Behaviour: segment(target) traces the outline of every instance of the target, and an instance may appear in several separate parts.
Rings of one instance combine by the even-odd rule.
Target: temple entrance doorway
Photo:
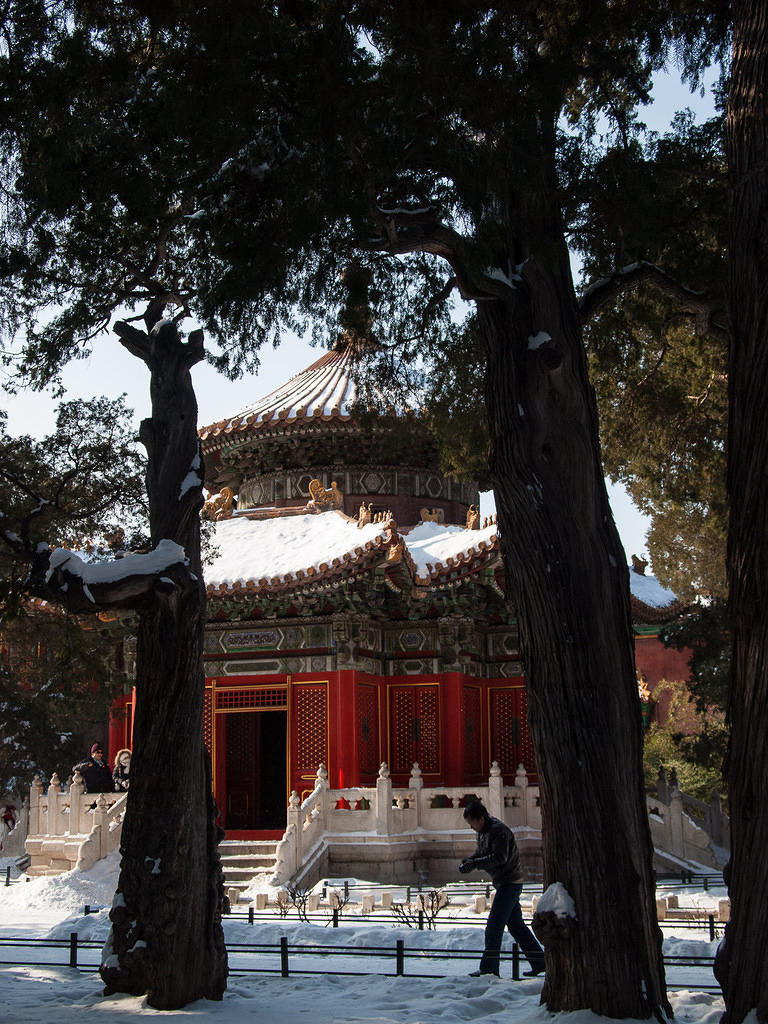
[[[250,710],[225,715],[225,798],[223,812],[223,824],[228,834],[248,832],[282,832],[286,826],[287,786],[286,778],[287,756],[287,710]]]

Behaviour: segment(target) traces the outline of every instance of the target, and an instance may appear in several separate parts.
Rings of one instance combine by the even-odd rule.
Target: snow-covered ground
[[[511,980],[511,964],[502,964],[502,979],[468,977],[478,961],[458,956],[460,950],[480,950],[483,928],[455,921],[472,913],[458,895],[440,915],[438,930],[421,932],[378,920],[369,923],[352,904],[344,909],[340,928],[298,923],[295,910],[284,920],[275,914],[250,926],[243,917],[224,919],[232,973],[224,999],[220,1003],[200,1001],[178,1011],[163,1014],[148,1007],[144,998],[125,996],[103,997],[97,972],[99,949],[82,946],[77,953],[81,971],[65,966],[50,966],[50,962],[68,963],[67,949],[0,947],[0,962],[28,957],[30,967],[0,966],[0,1024],[53,1021],[57,1024],[80,1024],[84,1013],[100,1024],[122,1024],[131,1016],[224,1024],[290,1024],[305,1020],[314,1024],[446,1024],[479,1020],[493,1024],[549,1024],[553,1016],[539,1005],[542,979]],[[111,904],[117,873],[116,854],[87,871],[0,886],[0,941],[33,937],[66,940],[76,931],[80,943],[103,943],[109,930],[108,909],[84,916],[84,905],[107,909]],[[671,967],[667,973],[669,985],[684,983],[692,987],[669,993],[676,1018],[686,1024],[717,1024],[724,1007],[720,996],[699,987],[715,983],[708,969]],[[239,944],[270,944],[276,950],[283,935],[289,940],[291,970],[336,970],[345,974],[237,974],[242,967],[279,971],[278,953],[244,953],[237,950]],[[716,947],[705,932],[680,931],[678,935],[665,928],[666,956],[712,956]],[[362,945],[394,950],[397,938],[405,940],[405,977],[394,977],[394,958],[362,958],[354,952]],[[715,908],[722,889],[696,894],[683,889],[679,903],[707,913]],[[563,1024],[608,1024],[605,1018],[583,1011],[564,1015]],[[325,956],[302,957],[293,947],[304,944],[336,947]],[[361,977],[350,972],[381,972],[378,976]],[[442,951],[453,951],[451,958],[435,958]],[[7,861],[0,860],[3,881]]]

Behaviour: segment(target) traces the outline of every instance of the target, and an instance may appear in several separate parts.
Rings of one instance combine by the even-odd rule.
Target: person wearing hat
[[[91,793],[114,792],[114,786],[113,777],[108,765],[104,760],[103,749],[101,743],[93,743],[89,758],[73,767],[73,773],[78,772],[83,776],[86,792]]]
[[[131,751],[127,747],[118,751],[115,760],[112,774],[113,778],[115,791],[120,792],[129,790],[129,781],[131,757]]]

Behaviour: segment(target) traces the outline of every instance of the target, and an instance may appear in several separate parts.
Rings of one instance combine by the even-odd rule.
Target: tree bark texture
[[[728,574],[732,653],[729,704],[731,735],[726,765],[731,823],[731,859],[728,872],[732,914],[716,962],[716,973],[725,994],[727,1024],[739,1024],[753,1008],[761,1022],[768,1021],[768,875],[765,870],[765,854],[768,844],[768,554],[768,268],[768,5],[762,0],[734,2],[734,44],[727,138],[730,182],[729,288],[731,343],[729,374],[729,437],[728,482],[730,505]]]
[[[527,221],[531,252],[508,299],[478,302],[479,323],[488,351],[487,405],[491,444],[491,467],[510,597],[518,614],[521,649],[528,692],[528,716],[540,774],[545,885],[560,881],[574,899],[577,915],[558,938],[548,936],[546,980],[541,998],[553,1012],[586,1008],[610,1017],[670,1016],[656,915],[651,842],[643,788],[641,715],[636,681],[627,565],[606,495],[600,456],[596,404],[589,382],[568,258],[556,212],[532,208]]]
[[[210,764],[203,740],[204,667],[202,658],[206,602],[201,566],[199,512],[203,501],[197,430],[197,407],[189,370],[203,352],[199,333],[183,343],[174,324],[164,323],[147,335],[123,324],[117,328],[124,345],[146,362],[151,372],[152,417],[141,424],[141,436],[149,455],[147,476],[152,546],[167,537],[184,547],[190,565],[176,568],[160,581],[141,609],[137,640],[136,698],[131,779],[121,843],[122,860],[117,894],[111,914],[112,930],[101,971],[108,992],[146,993],[149,1004],[158,1009],[177,1009],[199,998],[220,999],[226,987],[227,959],[220,917],[223,894],[216,807],[212,796]]]

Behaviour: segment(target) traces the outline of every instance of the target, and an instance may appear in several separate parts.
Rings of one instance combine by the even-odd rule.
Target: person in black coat
[[[83,776],[86,792],[91,793],[114,792],[114,786],[112,774],[103,757],[103,750],[101,744],[95,742],[92,746],[89,758],[73,767],[73,772],[79,772]]]
[[[491,816],[481,801],[474,801],[465,808],[464,817],[477,836],[476,853],[461,862],[458,870],[464,874],[476,869],[487,871],[496,890],[489,914],[485,932],[485,949],[479,970],[471,973],[476,976],[484,974],[499,975],[501,945],[505,926],[529,961],[530,969],[523,973],[528,976],[535,976],[545,971],[544,954],[535,937],[523,920],[519,899],[522,889],[523,877],[519,853],[513,832],[503,822]]]

